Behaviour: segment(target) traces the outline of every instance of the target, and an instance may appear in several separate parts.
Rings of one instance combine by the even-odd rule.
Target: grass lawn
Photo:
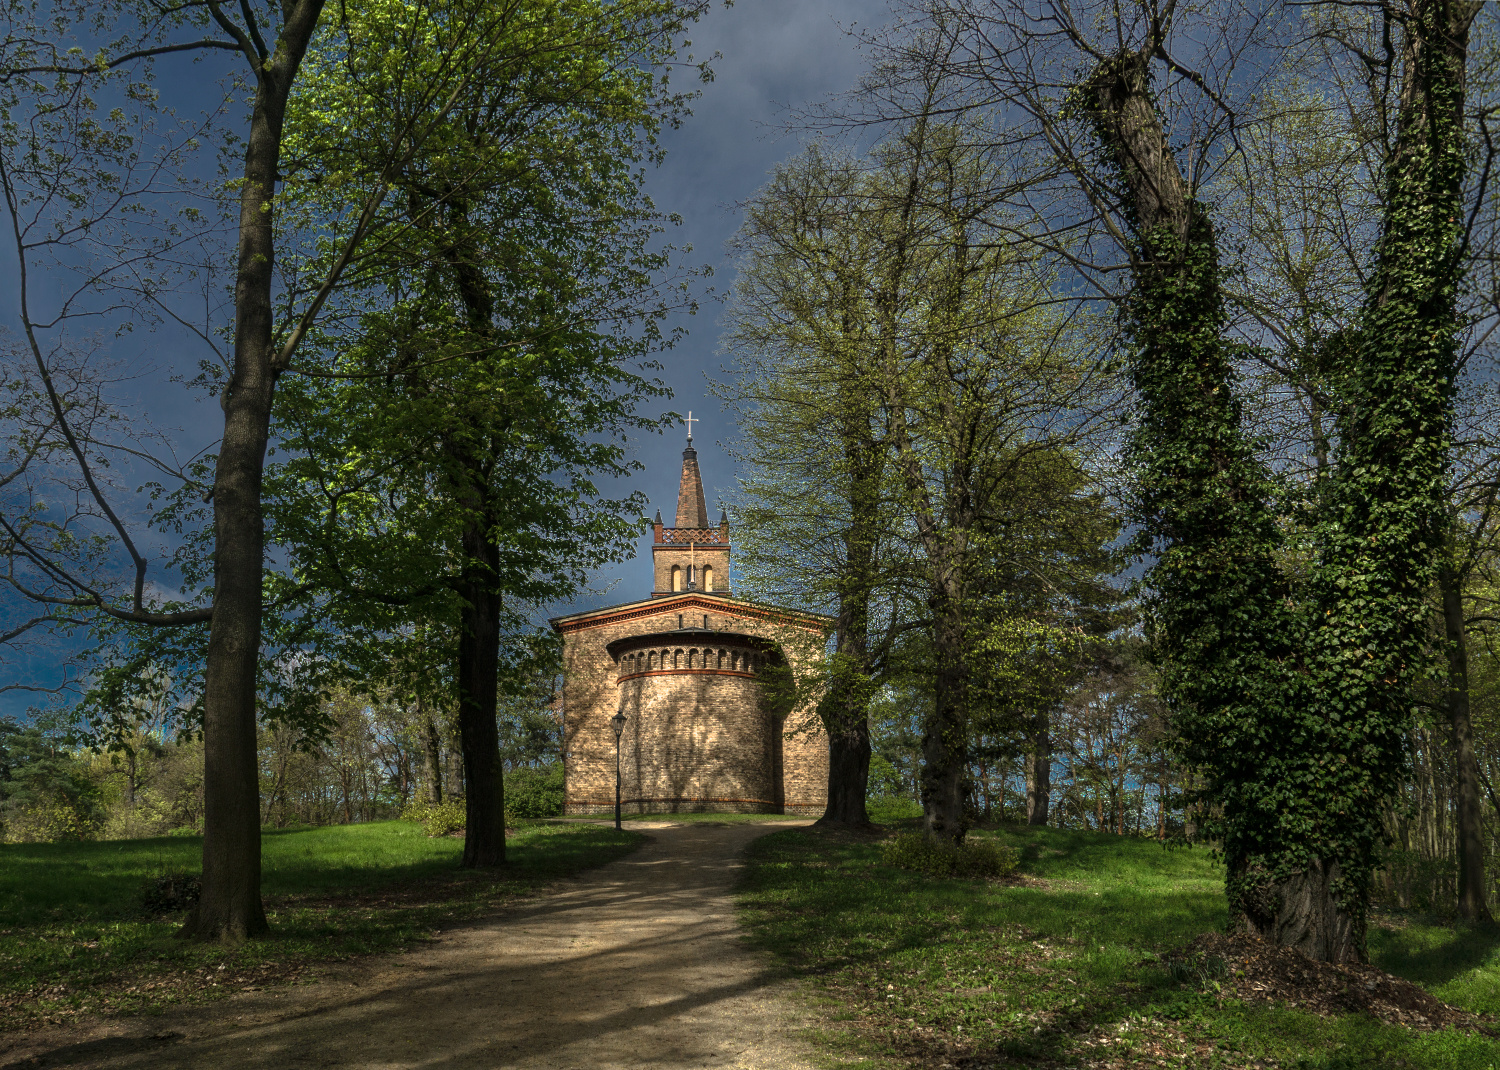
[[[0,846],[0,1029],[60,1021],[81,1013],[127,1011],[302,979],[321,962],[405,947],[447,925],[483,914],[546,883],[608,862],[633,850],[643,837],[595,825],[535,825],[520,829],[508,841],[509,864],[501,871],[460,871],[461,838],[429,839],[418,825],[396,821],[263,833],[263,889],[273,934],[235,949],[174,940],[181,916],[153,917],[142,908],[142,894],[149,879],[168,871],[199,871],[202,841],[196,837]]]
[[[1073,1067],[1281,1067],[1305,1070],[1500,1068],[1500,1041],[1454,1030],[1423,1034],[1362,1017],[1324,1018],[1290,1008],[1246,1003],[1175,983],[1159,956],[1226,922],[1221,871],[1205,850],[1168,850],[1150,841],[1047,829],[1016,828],[974,833],[1022,848],[1027,883],[1011,884],[931,879],[880,864],[875,840],[796,830],[774,833],[754,843],[740,905],[757,941],[826,996],[837,1027],[820,1040],[844,1066],[927,1065]],[[1496,933],[1406,922],[1372,931],[1371,948],[1376,964],[1424,985],[1447,1002],[1479,1012],[1500,1012],[1500,965]]]

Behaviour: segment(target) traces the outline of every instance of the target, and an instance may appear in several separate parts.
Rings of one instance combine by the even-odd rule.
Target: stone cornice
[[[813,633],[827,633],[835,620],[832,616],[761,604],[700,592],[693,592],[660,597],[552,618],[548,621],[557,633],[566,634],[624,623],[634,620],[695,608],[742,620],[767,622],[794,627]]]
[[[734,677],[744,678],[752,680],[760,679],[756,674],[738,670],[720,669],[686,669],[651,670],[617,676],[617,683],[648,677],[675,675],[704,675]]]

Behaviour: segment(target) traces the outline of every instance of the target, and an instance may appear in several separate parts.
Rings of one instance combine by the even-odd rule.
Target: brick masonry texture
[[[808,671],[822,643],[822,622],[707,594],[690,594],[625,605],[554,621],[564,640],[564,723],[567,813],[595,813],[613,810],[615,743],[611,722],[624,696],[627,721],[621,744],[622,796],[625,810],[632,813],[693,811],[821,813],[827,801],[827,743],[813,716],[813,698],[790,710],[779,708],[765,668],[785,664],[794,674]],[[749,672],[733,655],[760,660]],[[704,650],[712,650],[711,667],[704,667]]]
[[[680,480],[676,528],[706,528],[708,524],[706,507],[697,460],[696,451],[689,446],[683,453],[683,464]]]
[[[730,549],[725,547],[654,546],[653,551],[655,591],[660,593],[673,591],[671,571],[674,565],[679,567],[685,576],[690,564],[695,564],[700,568],[705,565],[711,566],[714,573],[715,593],[724,593],[729,581]]]
[[[831,622],[829,618],[738,600],[729,594],[730,546],[727,520],[709,530],[696,453],[689,444],[683,455],[676,530],[655,522],[652,596],[646,600],[553,619],[553,627],[562,636],[565,680],[562,698],[567,813],[578,814],[612,812],[615,798],[616,741],[611,720],[619,710],[627,717],[619,744],[622,808],[629,813],[703,811],[820,814],[827,804],[828,745],[815,716],[816,697],[805,694],[799,705],[785,683],[788,674],[801,681],[817,668]],[[716,592],[672,593],[672,567],[686,568],[691,563],[713,567]],[[718,544],[694,549],[683,541],[709,535]]]

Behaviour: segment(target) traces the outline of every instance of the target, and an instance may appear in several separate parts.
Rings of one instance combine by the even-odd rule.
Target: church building
[[[829,617],[741,600],[732,591],[730,526],[724,514],[710,527],[692,434],[683,453],[675,526],[665,526],[658,510],[653,527],[653,589],[639,601],[554,618],[550,623],[563,639],[565,681],[561,698],[567,814],[612,813],[615,799],[616,741],[612,720],[618,712],[627,718],[618,744],[624,813],[737,812],[821,815],[827,803],[828,745],[812,714],[813,700],[797,700],[789,683],[815,667],[833,623]]]

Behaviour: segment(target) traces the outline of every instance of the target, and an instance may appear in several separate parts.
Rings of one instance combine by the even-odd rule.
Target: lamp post
[[[616,744],[616,771],[615,826],[616,830],[621,830],[621,768],[620,764],[621,742],[622,733],[627,719],[623,711],[624,707],[624,698],[622,694],[620,709],[611,720],[614,732]]]

